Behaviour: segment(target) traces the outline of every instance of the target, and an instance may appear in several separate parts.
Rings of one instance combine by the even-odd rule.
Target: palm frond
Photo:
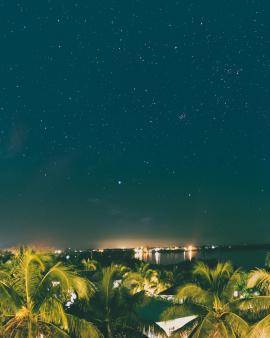
[[[144,288],[144,279],[142,275],[140,273],[136,272],[128,272],[126,276],[123,281],[123,285],[134,293],[136,293],[142,291]]]
[[[235,337],[234,333],[233,335],[230,328],[226,327],[225,323],[222,321],[217,321],[216,325],[214,325],[212,326],[213,330],[212,331],[212,336],[208,335],[208,337],[223,338],[230,338]]]
[[[264,291],[270,292],[270,273],[268,272],[264,269],[258,269],[260,268],[257,269],[250,272],[247,285],[248,288],[252,288],[257,287]]]
[[[102,269],[102,277],[100,285],[100,287],[106,298],[108,302],[109,300],[112,296],[114,292],[114,281],[116,280],[116,276],[118,271],[118,267],[114,265],[112,265],[108,267]]]
[[[193,274],[200,277],[206,282],[207,282],[209,286],[211,283],[211,272],[209,266],[203,262],[200,261],[196,263],[193,270]]]
[[[240,299],[233,302],[231,306],[235,308],[237,308],[242,312],[247,312],[251,313],[255,315],[259,314],[260,312],[269,311],[270,307],[270,296],[258,296],[248,299]]]
[[[192,335],[193,338],[198,338],[213,337],[224,338],[228,337],[226,335],[222,336],[215,336],[214,333],[215,335],[218,331],[217,327],[218,325],[218,323],[214,316],[212,312],[209,312],[203,319],[200,324],[196,327],[193,334]]]
[[[241,278],[242,278],[240,270],[239,269],[235,271],[234,272],[229,278],[229,279],[225,285],[222,292],[223,297],[228,301],[230,301],[233,299],[234,291],[238,290],[237,289],[238,284],[241,282]]]
[[[93,294],[95,289],[94,284],[82,277],[77,274],[72,267],[66,266],[59,262],[49,269],[49,270],[38,285],[37,292],[40,292],[41,289],[48,286],[52,286],[55,281],[60,289],[61,289],[62,293],[69,294],[75,291],[79,299],[89,299]]]
[[[233,272],[233,267],[231,263],[232,262],[227,261],[225,262],[218,262],[218,263],[214,269],[212,269],[213,273],[216,279],[225,277],[229,278]]]
[[[5,271],[4,268],[5,266],[2,267],[1,265],[2,270],[1,268],[0,273],[0,281],[6,283],[4,282],[11,281],[11,276],[10,271]]]
[[[270,314],[269,314],[260,321],[253,326],[248,337],[249,338],[265,338],[270,337]]]
[[[181,287],[180,287],[176,295],[175,299],[179,301],[188,300],[192,301],[192,302],[200,304],[207,305],[212,302],[212,295],[207,291],[198,285],[194,283],[189,283],[185,285]]]
[[[68,323],[65,311],[63,306],[59,300],[55,297],[50,297],[49,299],[45,299],[47,300],[40,306],[39,311],[39,319],[42,321],[52,323],[61,327],[65,330],[68,330]]]
[[[86,271],[96,271],[99,266],[99,263],[95,260],[85,259],[84,258],[81,262],[83,266]]]
[[[234,313],[230,312],[224,316],[224,319],[229,326],[237,337],[241,337],[246,338],[250,329],[248,323],[243,319],[241,317]]]
[[[1,300],[0,304],[1,322],[0,335],[4,337],[38,337],[42,334],[49,337],[68,337],[70,332],[77,337],[101,337],[96,328],[85,320],[80,321],[78,318],[67,315],[65,311],[64,305],[67,299],[70,299],[72,293],[76,293],[77,298],[89,299],[89,297],[94,291],[94,285],[83,278],[71,267],[65,266],[60,262],[51,267],[52,261],[49,256],[38,254],[29,249],[22,248],[14,257],[11,264],[0,274],[0,296]]]
[[[4,313],[5,315],[15,311],[19,308],[20,308],[22,304],[22,300],[21,298],[13,287],[5,284],[6,283],[0,282],[0,297],[1,301],[0,304],[0,308]]]
[[[23,253],[17,257],[18,264],[14,266],[12,273],[13,277],[13,283],[14,287],[17,291],[19,293],[23,296],[25,296],[28,302],[30,301],[33,294],[35,293],[37,284],[39,283],[41,276],[41,272],[45,271],[45,266],[40,256],[29,249],[24,249]]]
[[[102,338],[103,336],[96,326],[89,322],[85,320],[72,315],[67,315],[68,325],[68,332],[72,334],[77,338]]]
[[[57,327],[59,326],[52,324],[54,323],[44,321],[44,322],[41,321],[40,323],[42,327],[40,331],[44,336],[44,331],[47,331],[48,333],[46,337],[61,338],[70,338],[70,336],[63,328]]]

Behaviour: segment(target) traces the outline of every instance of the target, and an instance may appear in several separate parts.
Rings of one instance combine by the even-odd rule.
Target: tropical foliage
[[[172,277],[170,272],[165,272],[150,268],[149,264],[143,262],[136,267],[138,268],[134,271],[130,271],[126,276],[124,281],[124,285],[129,289],[130,289],[133,294],[144,291],[150,294],[158,294],[172,286]]]
[[[80,299],[88,299],[94,293],[94,285],[81,277],[70,267],[65,266],[59,262],[53,265],[51,257],[35,253],[29,249],[22,249],[15,255],[14,259],[5,265],[0,274],[0,297],[1,325],[1,337],[24,337],[31,338],[44,336],[53,337],[66,337],[70,336],[83,337],[100,337],[101,335],[95,326],[89,322],[69,314],[65,310],[65,304],[70,299],[73,294]]]
[[[255,269],[249,272],[234,269],[230,262],[208,264],[199,261],[190,263],[191,269],[181,270],[180,266],[168,267],[158,267],[129,259],[128,264],[115,264],[87,256],[76,259],[76,255],[70,259],[70,254],[63,256],[48,254],[27,248],[23,248],[1,256],[0,271],[0,338],[59,338],[63,337],[80,338],[131,338],[150,337],[168,337],[156,322],[164,320],[171,320],[189,316],[189,321],[179,328],[174,328],[169,337],[218,338],[270,338],[270,258],[269,254],[264,269]],[[161,317],[157,318],[153,315],[147,318],[147,309],[152,309],[155,300],[163,306]],[[170,295],[165,305],[162,299],[164,290]]]
[[[136,311],[144,302],[145,300],[144,294],[139,292],[134,295],[121,283],[126,273],[126,268],[118,265],[112,265],[102,269],[101,277],[97,284],[97,291],[91,302],[87,304],[81,304],[80,309],[74,307],[75,312],[82,311],[87,316],[93,320],[104,336],[110,338],[119,337],[145,337],[144,332],[148,330],[157,331],[161,331],[155,323],[150,323],[140,318]]]
[[[198,262],[195,266],[193,272],[194,282],[188,283],[180,287],[175,298],[181,304],[176,304],[163,313],[163,319],[170,319],[193,315],[193,319],[177,331],[174,332],[173,337],[179,337],[185,334],[191,337],[247,337],[249,330],[249,324],[236,313],[235,298],[235,288],[241,277],[239,270],[234,271],[232,266],[229,262],[219,263],[213,268],[209,268],[204,262]]]
[[[255,289],[260,290],[255,292],[255,296],[244,300],[241,305],[241,309],[244,314],[248,314],[251,319],[255,322],[252,326],[250,334],[250,338],[261,338],[270,337],[270,272],[264,269],[256,269],[251,271],[247,282],[247,287],[250,289]]]

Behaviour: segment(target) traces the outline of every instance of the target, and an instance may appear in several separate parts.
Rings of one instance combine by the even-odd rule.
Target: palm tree
[[[81,304],[81,307],[74,306],[72,310],[77,313],[81,311],[83,315],[89,316],[104,335],[107,338],[125,337],[132,338],[146,337],[144,331],[156,324],[151,325],[140,318],[136,311],[139,306],[143,303],[144,299],[143,293],[137,293],[136,295],[132,295],[122,284],[123,276],[126,272],[126,268],[118,265],[112,265],[102,269],[102,274],[97,286],[97,291],[90,303],[86,304]]]
[[[136,271],[131,271],[126,274],[124,281],[124,285],[129,289],[130,289],[133,294],[144,291],[150,294],[158,294],[163,291],[169,288],[172,284],[168,277],[168,272],[167,274],[164,272],[150,268],[149,264],[143,262],[138,266]]]
[[[224,337],[247,337],[249,327],[245,320],[238,315],[235,310],[236,306],[234,305],[235,299],[234,294],[235,286],[239,281],[240,275],[238,270],[234,271],[232,266],[229,262],[219,263],[212,269],[203,262],[199,262],[194,266],[193,275],[194,281],[180,287],[175,298],[175,304],[162,314],[162,319],[167,320],[191,315],[195,316],[191,321],[178,330],[175,331],[172,337],[180,337],[184,334],[189,336],[198,338],[211,337],[219,338]]]
[[[82,265],[85,271],[95,271],[100,268],[99,265],[99,264],[96,260],[92,260],[88,258],[87,259],[83,259],[81,262]]]
[[[250,272],[247,284],[247,288],[254,290],[255,288],[255,292],[253,292],[253,297],[248,298],[240,304],[240,309],[248,315],[255,321],[256,321],[252,327],[250,335],[251,338],[264,338],[270,336],[270,272],[264,269],[256,269]]]
[[[65,266],[60,262],[53,264],[51,257],[33,252],[31,249],[24,248],[17,253],[14,259],[6,263],[5,269],[0,271],[0,295],[1,337],[25,337],[29,338],[44,337],[93,337],[97,338],[102,336],[95,326],[87,321],[71,315],[65,311],[65,304],[71,297],[81,299],[88,299],[93,294],[94,290],[93,285],[80,276],[70,267]]]

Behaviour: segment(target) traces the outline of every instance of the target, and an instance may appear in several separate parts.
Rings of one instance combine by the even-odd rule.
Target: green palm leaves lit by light
[[[150,294],[158,294],[167,289],[172,285],[166,273],[150,268],[149,264],[145,263],[141,263],[137,269],[137,271],[132,271],[127,274],[124,281],[124,285],[131,290],[134,295],[138,292],[144,291]]]
[[[234,295],[235,287],[241,277],[239,271],[233,271],[233,266],[229,263],[219,263],[212,269],[202,262],[198,262],[193,269],[194,282],[181,286],[176,296],[176,301],[183,304],[176,304],[164,312],[162,316],[163,319],[172,319],[192,315],[197,316],[193,320],[177,331],[174,332],[173,337],[181,337],[184,333],[191,337],[201,338],[210,337],[220,338],[223,337],[247,337],[249,330],[249,325],[233,310],[235,309],[234,302],[235,302]]]
[[[251,298],[243,301],[240,306],[240,308],[243,312],[251,315],[256,323],[252,327],[250,334],[250,338],[265,338],[270,337],[270,313],[269,315],[270,307],[270,274],[267,270],[263,269],[256,269],[250,272],[248,281],[247,286],[249,288],[256,288],[260,291],[260,295]]]
[[[73,335],[79,338],[91,337],[96,338],[101,336],[93,324],[66,313],[64,304],[68,301],[73,293],[80,299],[89,299],[94,290],[93,285],[78,275],[72,268],[65,266],[59,262],[54,265],[49,257],[35,253],[29,249],[24,249],[16,254],[14,259],[5,265],[5,272],[3,269],[0,274],[0,301],[1,320],[2,324],[1,329],[1,337],[25,337],[29,338],[42,337],[68,337]]]
[[[49,256],[26,248],[19,251],[5,263],[1,263],[0,276],[0,338],[60,338],[64,337],[81,338],[133,338],[146,337],[149,332],[165,337],[164,331],[155,323],[144,319],[140,310],[150,299],[169,287],[179,282],[179,278],[174,278],[174,272],[163,268],[154,268],[143,262],[133,270],[123,265],[102,266],[99,262],[88,259],[78,261],[78,270],[59,261],[53,255]],[[202,262],[197,262],[193,267],[191,280],[180,285],[173,304],[162,314],[161,320],[177,319],[187,316],[193,316],[191,321],[179,329],[174,331],[171,337],[210,338],[270,338],[270,269],[255,269],[248,274],[234,269],[229,262],[219,263],[211,267]]]
[[[83,259],[82,262],[81,261],[83,267],[85,271],[96,271],[98,269],[99,265],[99,263],[97,261],[88,259]]]
[[[86,317],[89,316],[104,335],[105,337],[112,338],[133,338],[145,337],[144,332],[149,329],[154,331],[163,332],[155,323],[149,323],[138,315],[136,310],[144,303],[144,293],[137,293],[133,296],[130,292],[123,284],[124,277],[127,273],[126,267],[119,265],[112,265],[102,269],[100,277],[96,284],[97,286],[97,290],[92,300],[87,304],[81,305]]]

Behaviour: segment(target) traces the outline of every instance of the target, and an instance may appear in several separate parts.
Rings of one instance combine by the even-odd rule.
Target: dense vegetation
[[[5,253],[1,255],[0,278],[0,314],[1,318],[0,337],[25,337],[30,338],[61,337],[96,338],[100,337],[117,338],[147,337],[151,333],[153,337],[168,337],[156,322],[188,316],[193,316],[189,322],[171,333],[171,337],[193,337],[197,338],[212,337],[218,338],[225,337],[270,337],[270,282],[269,257],[267,258],[265,269],[256,269],[249,272],[234,269],[230,262],[193,262],[188,265],[178,265],[167,267],[152,266],[125,256],[123,261],[108,259],[92,259],[78,254],[74,257],[57,255],[26,248],[21,248],[11,253]],[[153,301],[158,301],[164,306],[156,318],[153,311],[147,316],[145,309],[152,306]],[[169,300],[160,300],[165,292],[174,296]]]

